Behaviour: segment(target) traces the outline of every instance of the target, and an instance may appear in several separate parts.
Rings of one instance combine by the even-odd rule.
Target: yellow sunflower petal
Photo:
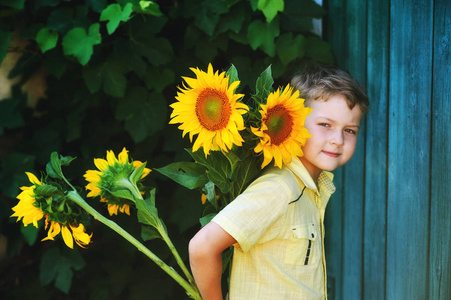
[[[42,184],[35,175],[29,172],[25,172],[30,182],[34,184],[42,185]]]
[[[128,152],[125,147],[124,147],[121,153],[119,153],[118,157],[118,161],[122,164],[128,163]]]
[[[69,248],[73,249],[73,239],[72,235],[70,231],[66,226],[62,226],[61,232],[63,239],[65,243]]]
[[[94,161],[95,166],[99,169],[99,170],[104,171],[108,168],[108,162],[106,160],[98,158],[95,158]]]

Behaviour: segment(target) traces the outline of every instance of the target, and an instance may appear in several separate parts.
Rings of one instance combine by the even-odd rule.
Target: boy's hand
[[[219,226],[216,223],[210,222],[199,231],[191,240],[189,244],[189,249],[190,263],[194,278],[204,300],[222,300],[221,280],[222,268],[222,264],[221,253],[237,241]]]

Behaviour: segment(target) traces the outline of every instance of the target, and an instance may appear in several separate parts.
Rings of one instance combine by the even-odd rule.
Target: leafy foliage
[[[118,150],[125,146],[139,159],[148,161],[147,167],[160,168],[176,160],[189,160],[193,158],[182,149],[190,147],[174,126],[166,125],[169,119],[168,105],[172,103],[182,76],[188,75],[188,68],[197,66],[203,70],[210,61],[217,68],[228,69],[232,64],[241,71],[240,78],[244,84],[238,88],[258,95],[267,93],[268,82],[249,84],[271,65],[272,72],[262,81],[278,78],[276,84],[286,84],[300,65],[309,60],[333,63],[329,45],[312,31],[312,18],[319,18],[326,12],[312,0],[186,0],[182,1],[94,0],[69,1],[59,0],[0,0],[0,61],[10,61],[10,54],[22,54],[8,74],[13,80],[8,98],[0,100],[0,231],[8,240],[8,251],[11,260],[25,250],[29,242],[36,250],[35,259],[52,269],[41,268],[41,282],[46,288],[41,291],[48,297],[76,297],[104,299],[115,297],[140,299],[151,288],[157,289],[162,283],[160,276],[148,273],[126,244],[118,243],[114,250],[117,255],[125,257],[141,271],[139,279],[122,284],[111,281],[89,284],[76,274],[99,274],[93,255],[100,255],[101,249],[83,251],[82,257],[91,263],[83,264],[81,259],[50,252],[56,259],[49,259],[49,251],[40,243],[34,243],[44,237],[32,230],[10,230],[9,210],[14,205],[19,186],[27,184],[25,171],[42,169],[53,151],[78,157],[85,163],[73,168],[67,176],[72,177],[92,167],[92,158],[102,156],[106,148]],[[194,193],[181,193],[164,176],[156,174],[155,179],[158,192],[160,218],[172,221],[166,225],[172,236],[181,236],[175,243],[186,245],[189,238],[198,228],[199,211],[205,209]],[[204,185],[208,180],[220,185],[222,191],[240,192],[242,188],[229,183],[233,176],[252,176],[252,168],[244,162],[237,163],[236,158],[227,158],[229,167],[218,174],[199,175],[202,170],[193,169],[190,165],[173,166],[167,172],[179,172],[179,176],[192,176],[190,183],[192,188]],[[2,286],[2,294],[26,295],[24,286],[12,287],[13,283]],[[111,245],[112,236],[98,228],[96,235],[98,245]],[[16,272],[17,280],[32,288],[40,283],[31,277],[23,277],[24,272]],[[182,298],[176,289],[154,294],[155,299]],[[141,228],[130,221],[127,227],[139,237]],[[215,198],[211,188],[207,196],[212,204]],[[150,242],[157,243],[152,232],[147,232]],[[56,270],[53,274],[42,273],[43,269]],[[187,218],[176,211],[182,207]],[[101,289],[101,284],[115,287]],[[179,169],[191,171],[181,175]],[[114,265],[113,256],[107,255],[111,260],[110,265]],[[27,264],[17,265],[25,270]],[[85,182],[75,183],[84,187]],[[46,92],[37,93],[38,88]],[[167,287],[172,284],[168,278]]]

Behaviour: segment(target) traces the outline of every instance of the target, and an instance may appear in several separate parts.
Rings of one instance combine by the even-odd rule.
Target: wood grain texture
[[[388,177],[387,254],[387,299],[427,299],[427,289],[429,225],[430,131],[432,55],[432,4],[424,1],[392,1],[390,11],[390,60],[388,144]]]
[[[451,299],[451,190],[451,173],[450,169],[451,165],[450,153],[451,149],[451,60],[451,1],[435,1],[434,14],[434,43],[432,107],[431,148],[431,206],[429,276],[429,299],[435,299],[440,300]]]

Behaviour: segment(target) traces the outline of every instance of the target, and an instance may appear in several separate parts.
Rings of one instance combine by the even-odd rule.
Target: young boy
[[[306,299],[310,300],[327,298],[326,269],[324,250],[324,216],[326,205],[335,188],[332,182],[333,176],[330,172],[348,162],[355,151],[361,118],[368,109],[369,104],[368,99],[359,83],[352,78],[348,73],[333,67],[316,65],[308,68],[292,80],[292,86],[300,91],[300,97],[305,99],[305,105],[314,109],[306,119],[305,126],[313,137],[309,138],[303,148],[304,155],[299,158],[293,157],[292,162],[281,169],[272,167],[256,180],[239,196],[194,236],[189,245],[190,262],[193,274],[204,300],[222,300],[221,281],[222,264],[221,253],[231,245],[235,246],[230,283],[229,300],[263,300]]]

